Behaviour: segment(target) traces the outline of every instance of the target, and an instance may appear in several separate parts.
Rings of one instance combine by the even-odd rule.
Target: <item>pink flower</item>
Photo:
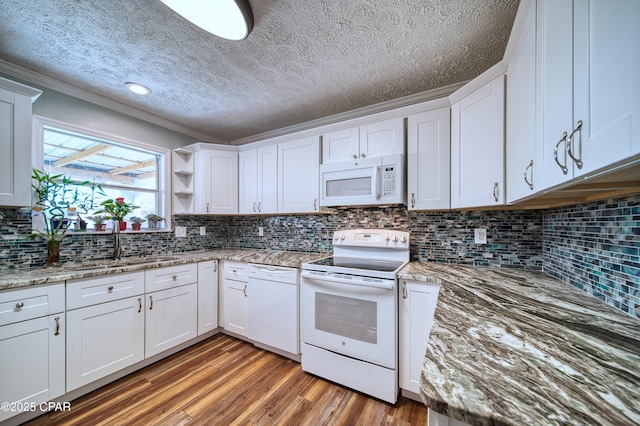
[[[124,204],[124,197],[119,197],[115,199],[115,201],[116,203],[121,205]]]

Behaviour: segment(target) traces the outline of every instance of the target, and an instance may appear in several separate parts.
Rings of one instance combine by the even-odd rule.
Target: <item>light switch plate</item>
[[[200,226],[200,236],[205,236],[206,234],[206,226]]]
[[[487,242],[487,230],[484,228],[477,228],[474,230],[475,242],[477,244],[486,244]]]
[[[263,227],[258,227],[258,236],[264,236],[264,231]]]
[[[175,237],[178,238],[182,238],[186,237],[186,227],[182,226],[176,226],[175,229]]]

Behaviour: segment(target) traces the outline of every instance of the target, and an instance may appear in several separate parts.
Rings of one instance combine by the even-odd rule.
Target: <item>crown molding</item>
[[[301,133],[300,137],[306,135],[307,131],[375,114],[423,103],[437,99],[444,99],[469,82],[467,81],[450,85],[376,104],[369,106],[333,115],[287,127],[235,140],[229,142],[229,144],[238,146],[261,141],[268,139],[272,139],[297,133]]]
[[[191,128],[157,116],[128,105],[118,102],[77,87],[54,78],[35,72],[0,59],[0,72],[22,80],[30,84],[34,84],[40,86],[44,89],[50,89],[112,110],[188,136],[200,141],[218,144],[228,144],[228,142]]]

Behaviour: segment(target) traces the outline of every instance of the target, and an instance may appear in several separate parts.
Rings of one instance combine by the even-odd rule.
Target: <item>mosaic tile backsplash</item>
[[[248,248],[304,252],[331,253],[331,240],[334,230],[349,228],[384,228],[409,230],[411,234],[411,260],[543,270],[634,316],[640,317],[640,197],[627,198],[544,211],[529,210],[442,212],[410,212],[401,207],[341,208],[330,213],[307,215],[253,216],[174,216],[173,225],[187,227],[187,238],[175,238],[172,232],[126,233],[121,237],[125,256],[138,256],[142,254],[163,254],[213,248]],[[45,265],[45,243],[25,238],[31,224],[27,211],[0,209],[0,270],[26,268]],[[64,241],[61,251],[62,262],[109,258],[113,249],[113,238],[110,234],[92,233],[75,233]],[[474,241],[474,228],[487,228],[487,245],[476,245]],[[206,226],[206,236],[199,236],[199,226]],[[264,235],[258,236],[258,227],[263,227]]]

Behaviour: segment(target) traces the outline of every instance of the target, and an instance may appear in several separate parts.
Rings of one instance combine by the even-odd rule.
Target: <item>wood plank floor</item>
[[[299,363],[255,347],[251,344],[226,335],[219,334],[71,402],[71,411],[47,413],[27,423],[32,426],[57,425],[260,425],[427,425],[427,409],[423,404],[401,397],[395,406],[385,403],[303,372]]]

